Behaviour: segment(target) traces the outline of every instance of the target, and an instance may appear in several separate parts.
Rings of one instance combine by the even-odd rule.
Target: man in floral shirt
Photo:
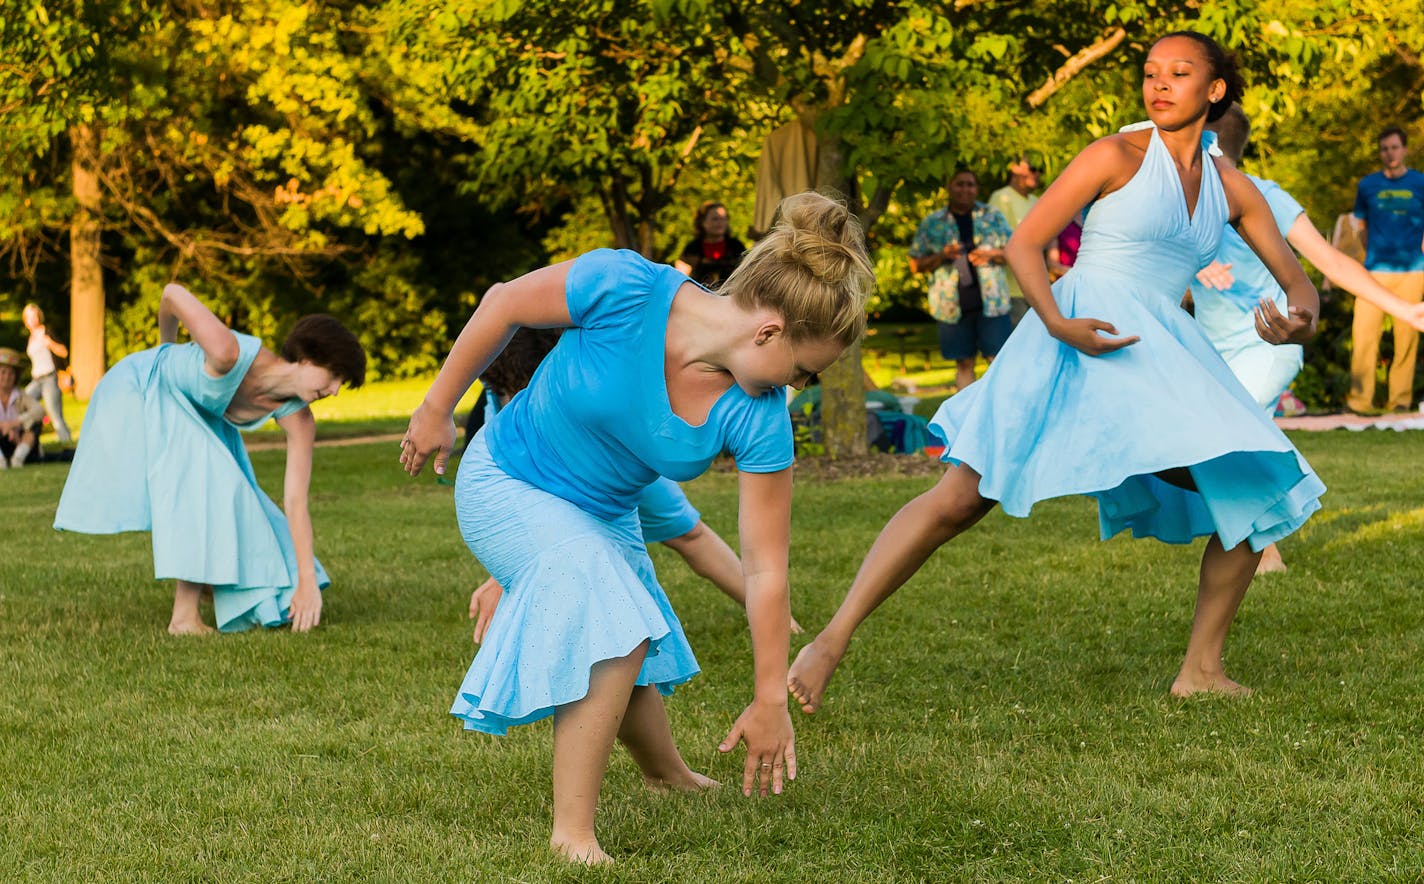
[[[982,353],[989,362],[997,355],[1012,330],[1008,273],[1005,266],[1004,248],[1012,232],[1002,213],[978,200],[978,181],[972,170],[960,169],[950,178],[948,207],[932,213],[921,222],[908,256],[912,273],[930,273],[929,310],[938,323],[941,356],[956,362],[958,391],[974,381],[976,356]]]

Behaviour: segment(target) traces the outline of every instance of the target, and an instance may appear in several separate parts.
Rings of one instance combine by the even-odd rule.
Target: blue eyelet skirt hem
[[[636,684],[654,686],[665,696],[698,673],[698,665],[648,556],[636,510],[612,521],[592,515],[573,504],[508,474],[492,460],[482,433],[471,442],[461,462],[455,490],[456,512],[462,535],[472,552],[504,589],[504,594],[450,711],[466,728],[503,736],[510,727],[550,717],[556,708],[587,696],[591,668],[598,662],[625,657],[646,640],[649,647]]]
[[[1140,343],[1095,358],[1052,338],[1036,314],[1027,315],[983,378],[943,403],[931,423],[931,430],[945,443],[944,462],[966,464],[981,475],[979,494],[998,503],[1008,515],[1024,518],[1039,500],[1081,494],[1097,499],[1102,539],[1126,530],[1176,544],[1217,533],[1226,549],[1247,541],[1257,551],[1297,530],[1317,509],[1325,487],[1301,455],[1238,381],[1193,319],[1165,298],[1136,298],[1115,290],[1103,295],[1066,277],[1053,290],[1064,315],[1110,316],[1120,333],[1140,335]],[[1185,491],[1155,476],[1156,472],[1187,467],[1198,490]]]

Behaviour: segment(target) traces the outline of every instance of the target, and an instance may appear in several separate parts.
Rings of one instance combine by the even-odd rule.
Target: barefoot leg
[[[589,864],[609,863],[613,861],[601,848],[595,835],[594,818],[601,785],[615,737],[621,728],[636,678],[646,654],[647,643],[643,642],[629,656],[599,662],[591,668],[588,694],[580,700],[557,708],[554,717],[554,756],[553,773],[554,811],[551,847],[572,861]]]
[[[652,789],[697,789],[715,787],[717,782],[694,772],[687,766],[674,742],[666,714],[663,699],[655,687],[639,686],[633,689],[618,737],[628,750],[641,770],[646,784]]]
[[[807,714],[818,710],[826,687],[848,646],[853,632],[873,611],[911,577],[938,548],[982,519],[996,504],[978,494],[979,474],[965,465],[952,466],[935,486],[904,506],[882,530],[862,564],[845,600],[826,627],[799,653],[788,674],[788,688]]]
[[[176,581],[174,604],[168,631],[172,635],[189,635],[213,633],[214,629],[203,622],[199,610],[199,602],[205,590],[211,594],[211,589],[207,585],[181,580]]]
[[[1222,659],[1224,643],[1231,624],[1255,572],[1260,555],[1244,541],[1231,550],[1224,549],[1218,536],[1212,536],[1203,555],[1196,609],[1189,643],[1181,669],[1171,688],[1171,694],[1181,697],[1204,691],[1243,695],[1251,691],[1226,676]]]
[[[1272,543],[1261,552],[1261,558],[1255,573],[1259,575],[1269,573],[1284,572],[1286,567],[1277,545]]]

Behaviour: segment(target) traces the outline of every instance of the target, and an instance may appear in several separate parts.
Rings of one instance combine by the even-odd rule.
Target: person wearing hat
[[[19,389],[17,383],[24,357],[17,350],[0,346],[0,469],[21,467],[36,456],[37,429],[44,415],[44,407]]]
[[[991,194],[988,204],[999,212],[1007,221],[1011,231],[1015,229],[1038,200],[1037,190],[1041,184],[1041,169],[1037,162],[1021,156],[1018,161],[1009,166],[1010,177],[1008,183]],[[1028,309],[1018,282],[1011,271],[1007,274],[1011,308],[1010,314],[1013,324],[1017,324]]]

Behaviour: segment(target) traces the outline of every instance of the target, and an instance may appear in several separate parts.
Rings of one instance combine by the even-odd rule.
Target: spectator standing
[[[1360,221],[1366,249],[1365,266],[1380,284],[1407,302],[1418,303],[1424,296],[1424,173],[1406,167],[1407,139],[1402,129],[1391,127],[1379,134],[1378,143],[1382,169],[1360,180],[1353,214]],[[1357,299],[1354,306],[1351,387],[1346,406],[1353,412],[1367,412],[1373,409],[1375,378],[1384,311],[1375,304]],[[1418,332],[1407,324],[1394,323],[1394,353],[1389,372],[1386,409],[1405,410],[1412,406]]]
[[[741,241],[730,235],[730,218],[726,207],[721,202],[707,201],[700,205],[694,216],[695,237],[684,249],[674,265],[678,270],[706,288],[715,289],[730,275],[747,249]]]
[[[1004,250],[1012,231],[1000,212],[978,200],[978,181],[972,170],[960,169],[950,178],[948,207],[932,212],[920,224],[909,254],[911,272],[930,274],[929,311],[938,323],[939,343],[943,358],[957,362],[956,385],[959,392],[973,382],[976,355],[982,353],[991,363],[1011,333],[1009,281]]]
[[[1041,169],[1026,157],[1009,166],[1010,178],[1007,184],[992,193],[989,199],[989,205],[998,211],[1005,219],[1011,232],[1016,229],[1039,198],[1036,192],[1041,184]],[[1012,324],[1016,325],[1028,309],[1023,293],[1016,278],[1009,271],[1008,281],[1011,303]]]
[[[50,337],[45,326],[43,313],[37,304],[29,303],[23,309],[23,321],[29,332],[27,351],[31,364],[32,379],[24,392],[30,397],[42,401],[44,410],[48,414],[60,442],[66,444],[72,442],[72,435],[63,415],[63,400],[55,357],[68,358],[68,347]]]

